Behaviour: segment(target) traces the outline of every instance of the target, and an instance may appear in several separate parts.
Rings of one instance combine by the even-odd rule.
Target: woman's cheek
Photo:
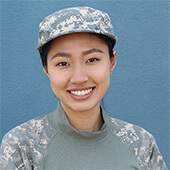
[[[110,72],[108,68],[103,68],[105,69],[96,69],[96,70],[91,72],[91,76],[92,74],[94,78],[95,77],[96,80],[101,81],[101,82],[105,80],[110,79]]]
[[[53,81],[56,85],[64,87],[67,83],[67,79],[69,79],[67,77],[69,76],[60,75],[56,75],[53,79]]]

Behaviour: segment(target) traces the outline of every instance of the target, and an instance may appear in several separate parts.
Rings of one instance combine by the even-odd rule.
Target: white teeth
[[[79,91],[69,91],[73,94],[79,96],[83,96],[91,92],[92,91],[92,87],[91,89]]]

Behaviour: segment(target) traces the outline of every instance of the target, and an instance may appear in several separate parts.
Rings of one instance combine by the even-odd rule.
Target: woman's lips
[[[92,94],[95,88],[96,87],[90,87],[92,88],[87,88],[83,89],[79,90],[81,89],[77,90],[79,89],[74,90],[70,90],[68,91],[71,96],[75,99],[82,100],[80,99],[85,99],[89,98]]]
[[[90,93],[92,90],[92,88],[88,88],[90,89],[82,90],[75,90],[77,91],[73,90],[75,91],[70,91],[70,93],[78,96],[83,96]]]

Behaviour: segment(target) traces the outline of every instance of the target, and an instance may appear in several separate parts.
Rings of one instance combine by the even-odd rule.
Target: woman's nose
[[[74,84],[82,84],[87,82],[89,78],[88,77],[87,70],[82,66],[79,66],[75,67],[72,71],[70,81],[70,82]]]

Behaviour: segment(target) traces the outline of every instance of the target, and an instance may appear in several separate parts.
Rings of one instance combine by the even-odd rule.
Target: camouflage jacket
[[[29,121],[13,129],[6,134],[2,140],[0,158],[0,169],[13,170],[52,169],[113,169],[117,170],[124,169],[159,170],[167,170],[166,166],[160,153],[158,148],[152,135],[145,130],[137,126],[127,123],[123,121],[108,117],[102,109],[102,112],[105,123],[100,132],[96,132],[89,135],[87,132],[83,132],[75,131],[68,122],[64,112],[59,103],[57,110],[50,114]],[[114,166],[110,168],[102,166],[104,161],[98,161],[97,166],[95,163],[96,159],[100,158],[101,152],[105,155],[102,159],[103,159],[107,162],[108,158],[112,160],[115,165],[114,158],[115,158],[117,162],[120,162],[118,158],[123,159],[119,154],[115,157],[111,155],[111,158],[106,156],[110,154],[109,153],[114,154],[116,150],[110,143],[105,147],[107,140],[110,142],[112,137],[121,144],[120,147],[124,146],[130,153],[134,158],[138,165],[132,166],[135,168],[122,168],[123,166],[118,165],[119,169]],[[84,155],[80,154],[77,156],[81,158],[83,155],[88,162],[88,158],[95,147],[102,148],[109,148],[106,154],[104,154],[105,150],[97,149],[97,158],[92,157],[93,161],[93,168],[89,168],[91,165],[84,166],[81,162],[81,165],[70,164],[71,160],[75,158],[74,151],[72,148],[73,140],[77,150],[85,148]],[[51,159],[52,155],[55,157],[54,160],[55,168],[45,167],[47,160]],[[72,155],[69,155],[69,160],[67,163],[66,158],[61,159],[67,147],[70,151]],[[54,145],[51,147],[53,154],[46,154],[49,153],[50,145]],[[125,157],[124,161],[128,163],[128,157]],[[89,156],[84,156],[86,152],[90,153]],[[60,158],[62,162],[63,161],[61,166],[56,166],[60,164]],[[55,150],[55,145],[58,149],[56,154]],[[87,133],[82,137],[80,136],[84,133]],[[54,140],[59,141],[52,144]],[[66,168],[68,163],[70,168]],[[62,133],[69,133],[66,135]],[[111,162],[106,164],[113,164]],[[111,151],[113,148],[114,152]],[[60,138],[62,138],[60,143]],[[80,142],[78,141],[82,138]],[[59,149],[60,149],[61,147],[61,153]],[[124,154],[124,151],[121,153]],[[66,146],[68,142],[68,146]]]

